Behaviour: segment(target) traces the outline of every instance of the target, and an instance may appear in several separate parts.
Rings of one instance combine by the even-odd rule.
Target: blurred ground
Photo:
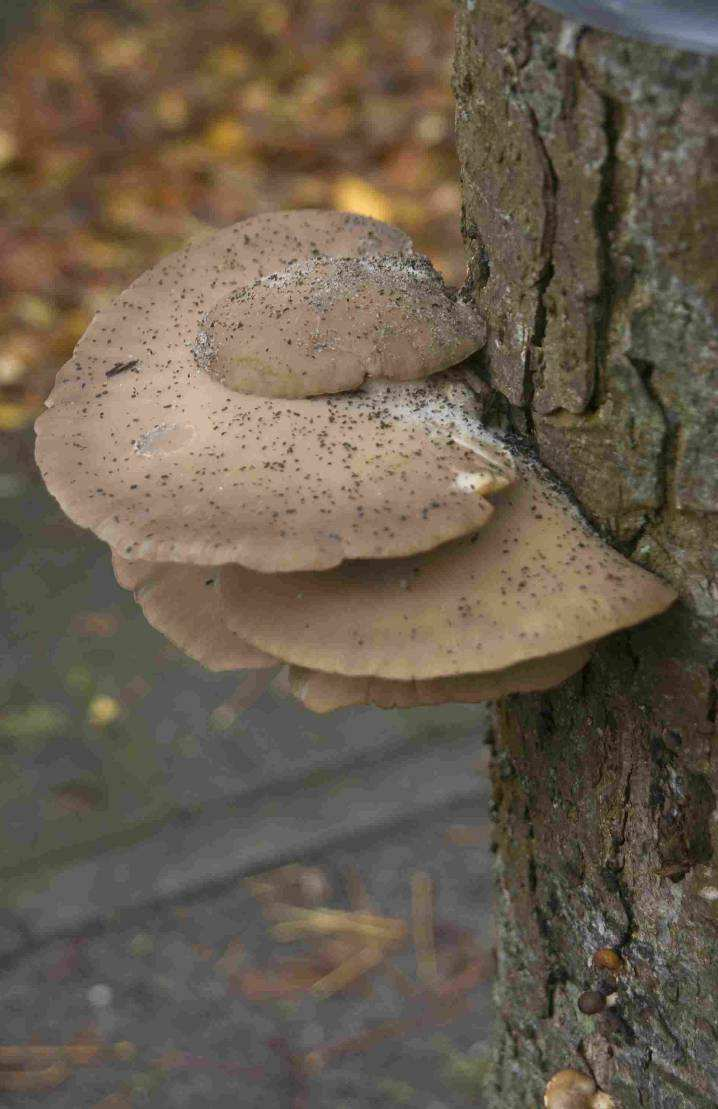
[[[488,894],[485,850],[474,804],[451,808],[424,828],[414,825],[391,837],[333,851],[291,875],[311,906],[302,921],[310,940],[299,947],[272,938],[271,920],[287,918],[265,901],[265,917],[251,888],[235,883],[223,892],[148,911],[100,932],[54,941],[31,953],[2,975],[3,1041],[8,1044],[69,1045],[63,1055],[25,1054],[27,1093],[6,1098],[3,1104],[64,1109],[129,1109],[134,1106],[237,1106],[267,1109],[385,1109],[393,1106],[448,1109],[479,1105],[486,1066],[487,981],[491,971],[486,941]],[[351,903],[370,907],[375,925],[398,933],[407,921],[408,941],[384,939],[386,959],[376,972],[355,976],[342,987],[328,977],[357,954],[373,956],[377,937],[319,933],[324,903],[345,923],[360,920]],[[411,875],[420,866],[435,876],[439,909],[433,921],[439,984],[418,964],[412,937]],[[371,902],[360,902],[362,874]]]
[[[0,1092],[7,1105],[84,1109],[213,1105],[351,1109],[399,1105],[430,1109],[480,1105],[491,977],[485,711],[466,706],[387,712],[365,709],[314,717],[269,687],[247,708],[241,676],[209,674],[166,644],[114,582],[104,546],[69,522],[45,492],[33,464],[31,423],[59,366],[100,304],[188,236],[265,209],[306,205],[348,208],[397,222],[455,283],[463,276],[451,89],[452,20],[449,0],[413,5],[375,0],[236,0],[218,5],[141,0],[94,3],[15,4],[25,29],[6,42],[0,103],[0,201],[6,214],[0,236],[0,585],[4,600],[0,620]],[[262,888],[246,879],[270,871]]]
[[[99,306],[157,259],[192,235],[264,210],[292,207],[331,207],[354,210],[399,224],[456,284],[464,271],[459,225],[459,183],[453,136],[451,0],[408,5],[399,0],[245,0],[199,5],[188,0],[117,0],[101,4],[67,0],[36,5],[31,29],[7,45],[0,102],[0,204],[6,212],[0,237],[1,426],[10,429],[31,421],[57,370]]]

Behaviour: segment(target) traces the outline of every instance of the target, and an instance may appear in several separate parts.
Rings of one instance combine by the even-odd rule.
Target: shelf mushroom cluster
[[[584,666],[597,640],[665,610],[676,598],[669,587],[601,542],[544,472],[510,450],[478,420],[474,397],[456,366],[484,343],[484,324],[476,309],[451,295],[437,272],[400,231],[365,217],[336,212],[302,211],[261,215],[228,228],[158,263],[96,317],[58,378],[37,427],[37,461],[50,490],[68,515],[110,544],[116,579],[133,593],[151,624],[209,669],[263,668],[288,663],[293,694],[316,712],[364,702],[387,707],[483,700],[557,685]]]

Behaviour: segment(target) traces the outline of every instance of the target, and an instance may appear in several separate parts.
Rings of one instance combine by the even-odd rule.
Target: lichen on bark
[[[603,645],[585,672],[551,694],[510,698],[499,707],[493,763],[499,929],[496,1058],[490,1104],[504,1107],[540,1105],[547,1078],[565,1066],[586,1071],[625,1108],[711,1106],[718,1103],[718,757],[715,728],[718,591],[718,279],[718,61],[634,42],[573,25],[528,0],[484,0],[458,6],[456,68],[457,132],[464,191],[464,233],[470,265],[467,287],[488,317],[489,335],[477,385],[487,412],[527,438],[611,542],[676,585],[682,601],[670,614]],[[593,1017],[582,1014],[576,1001],[583,990],[609,985],[591,969],[592,953],[605,945],[621,952],[626,969],[617,982],[618,1004]]]

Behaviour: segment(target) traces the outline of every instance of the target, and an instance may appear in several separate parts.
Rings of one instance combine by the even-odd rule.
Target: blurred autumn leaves
[[[8,49],[0,98],[0,202],[7,213],[0,236],[0,429],[22,427],[32,419],[61,364],[99,306],[163,254],[189,237],[265,209],[310,206],[356,210],[402,225],[454,283],[462,279],[458,175],[453,143],[451,0],[431,0],[417,6],[389,0],[225,0],[223,4],[197,5],[188,0],[128,0],[114,6],[67,0],[62,4],[40,4],[33,30]]]

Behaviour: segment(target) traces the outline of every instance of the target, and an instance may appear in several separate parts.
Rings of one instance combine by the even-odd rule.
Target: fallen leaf
[[[388,222],[393,218],[393,208],[390,199],[377,188],[366,181],[354,176],[342,176],[336,181],[332,191],[332,202],[337,209],[351,211]]]
[[[36,396],[26,396],[22,400],[0,402],[0,431],[13,431],[20,430],[30,425],[40,413],[42,406],[40,399]]]
[[[39,1093],[55,1088],[67,1080],[71,1074],[70,1068],[61,1061],[42,1068],[29,1070],[6,1070],[0,1066],[0,1091],[11,1093]]]

